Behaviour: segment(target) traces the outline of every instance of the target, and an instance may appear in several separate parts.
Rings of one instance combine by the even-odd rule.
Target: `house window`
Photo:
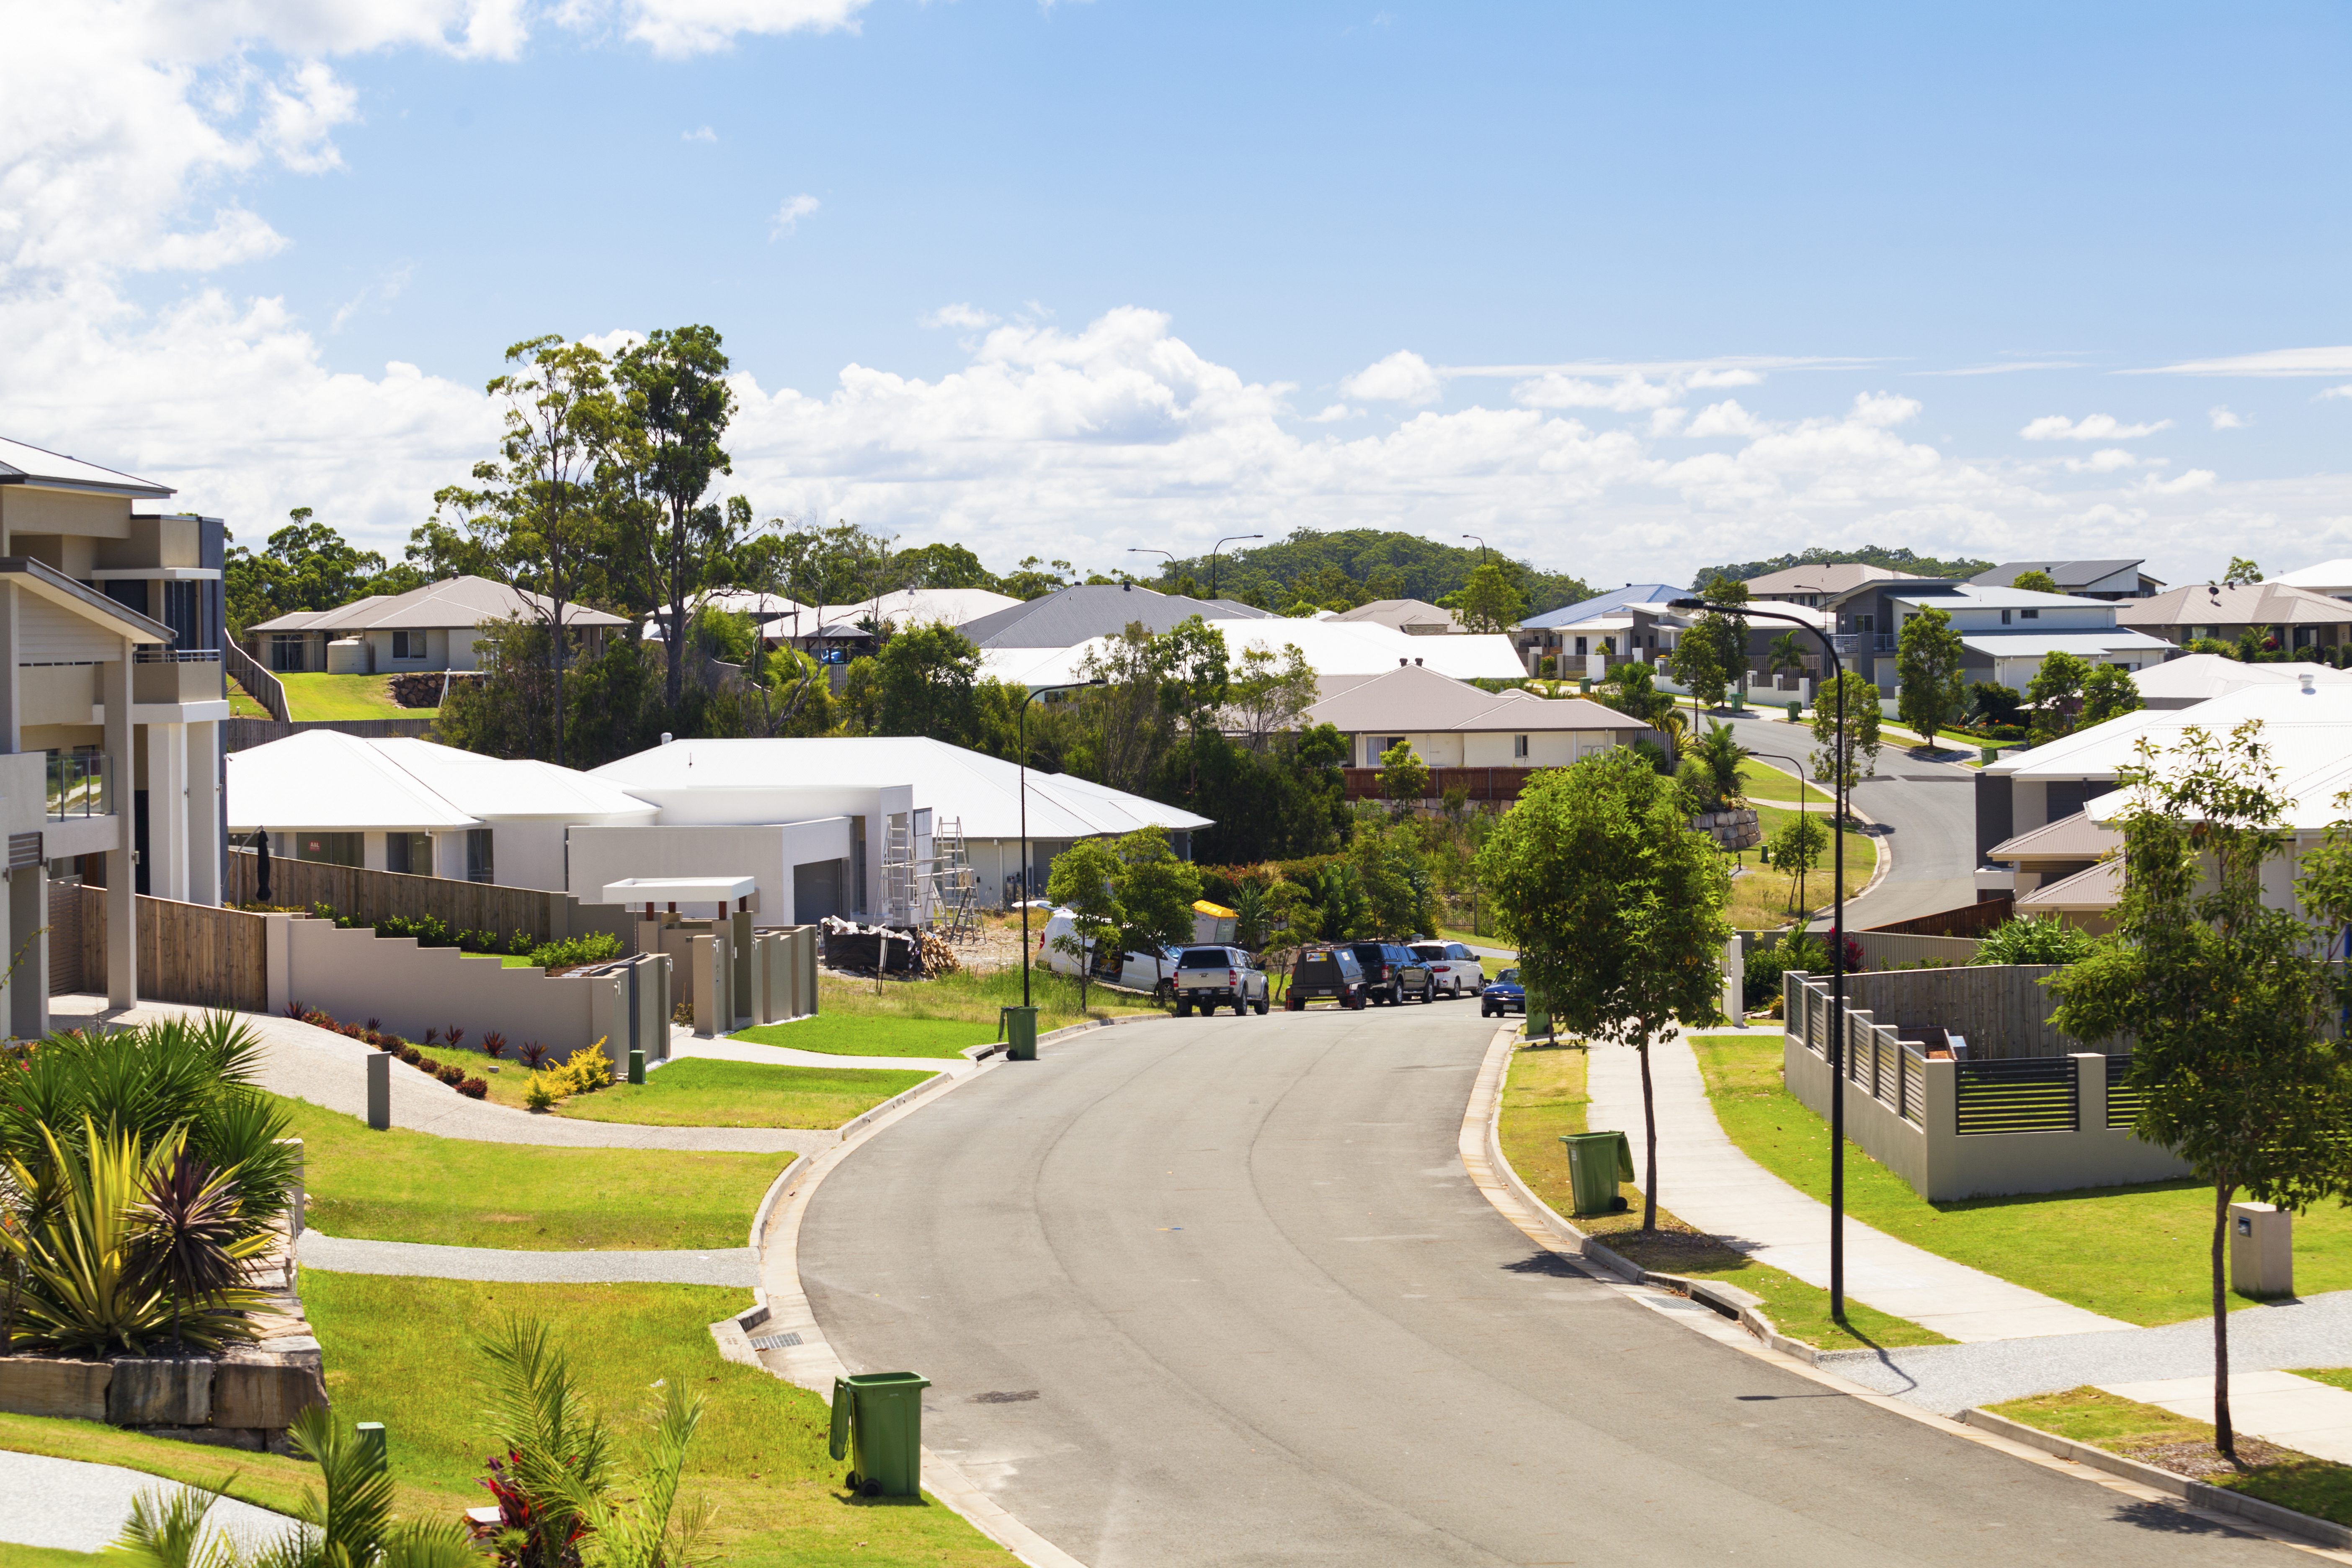
[[[492,849],[492,829],[475,828],[466,830],[467,880],[486,884],[495,882]]]
[[[2011,625],[2011,612],[2008,609],[2001,609],[2000,614],[2000,625]]]
[[[274,672],[299,672],[307,670],[307,637],[300,633],[276,633],[271,636],[269,667]]]
[[[1529,755],[1528,738],[1526,734],[1514,735],[1513,745],[1514,760],[1524,760]]]
[[[2028,620],[2039,619],[2039,608],[2024,608],[2020,613],[2021,619]]]
[[[293,835],[294,858],[301,860],[355,867],[363,865],[363,835],[354,832],[298,832]]]
[[[391,657],[396,660],[424,659],[426,656],[425,635],[423,631],[394,630],[392,635]]]
[[[200,584],[194,582],[165,582],[162,584],[162,619],[175,633],[175,647],[181,649],[210,648],[214,644],[202,624]]]
[[[387,835],[386,868],[393,872],[414,875],[429,876],[434,874],[433,842],[430,834],[414,833],[393,833]]]

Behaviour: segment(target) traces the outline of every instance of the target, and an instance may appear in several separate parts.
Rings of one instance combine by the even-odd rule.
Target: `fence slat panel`
[[[430,916],[445,921],[453,932],[488,930],[503,941],[520,929],[538,942],[568,935],[568,901],[565,893],[368,869],[271,857],[271,903],[308,909],[323,902],[340,914],[371,924],[391,917],[416,920]],[[258,901],[256,852],[238,849],[230,854],[230,900],[239,904]]]

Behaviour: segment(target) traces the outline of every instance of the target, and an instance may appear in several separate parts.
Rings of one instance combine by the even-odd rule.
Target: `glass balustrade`
[[[97,747],[77,747],[47,752],[47,818],[52,821],[111,815],[113,809],[108,753]]]

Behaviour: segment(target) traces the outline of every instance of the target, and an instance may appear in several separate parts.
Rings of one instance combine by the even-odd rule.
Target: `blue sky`
[[[1032,549],[1116,565],[1127,543],[1362,522],[1495,542],[1598,582],[1683,577],[1701,563],[1864,539],[1982,555],[2143,553],[2170,581],[2201,579],[2241,552],[2279,570],[2352,550],[2352,491],[2339,458],[2352,367],[2344,292],[2347,14],[2339,7],[1601,8],[636,0],[543,12],[511,0],[312,1],[257,26],[238,6],[103,7],[51,21],[67,88],[159,83],[176,111],[55,127],[29,102],[0,120],[1,323],[44,347],[0,378],[0,421],[10,434],[157,474],[252,535],[297,503],[390,549],[486,445],[494,415],[476,395],[511,340],[712,322],[749,379],[736,480],[765,514],[847,516],[915,541],[957,537],[1001,566]],[[59,190],[124,202],[110,223],[60,216]]]

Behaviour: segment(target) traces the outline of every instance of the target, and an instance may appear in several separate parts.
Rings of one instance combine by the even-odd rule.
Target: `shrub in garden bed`
[[[467,1078],[456,1086],[461,1094],[475,1100],[482,1100],[486,1098],[488,1087],[486,1080],[480,1078]]]
[[[435,1074],[439,1080],[453,1087],[460,1086],[468,1076],[463,1068],[453,1064],[441,1066]]]

